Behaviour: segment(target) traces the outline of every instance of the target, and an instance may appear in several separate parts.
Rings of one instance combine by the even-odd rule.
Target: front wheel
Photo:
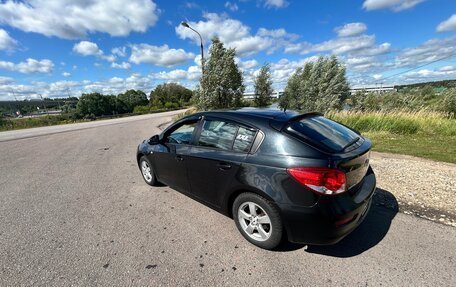
[[[248,241],[257,246],[266,249],[272,249],[278,246],[281,242],[283,230],[281,217],[276,207],[266,199],[254,193],[242,193],[235,199],[232,212],[235,223],[240,232]]]
[[[146,156],[142,156],[139,161],[139,167],[141,171],[142,176],[146,183],[152,186],[155,186],[157,183],[156,179],[152,166],[150,162]]]

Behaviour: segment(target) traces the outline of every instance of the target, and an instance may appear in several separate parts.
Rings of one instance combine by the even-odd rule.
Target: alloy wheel
[[[271,235],[272,231],[272,226],[271,221],[267,213],[257,204],[253,202],[245,202],[241,204],[238,210],[238,219],[243,231],[251,238],[257,241],[265,241],[269,239]]]

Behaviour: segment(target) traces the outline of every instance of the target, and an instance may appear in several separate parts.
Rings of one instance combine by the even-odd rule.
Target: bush
[[[440,110],[447,113],[451,119],[456,117],[456,88],[446,90],[443,94],[443,98],[440,105]]]
[[[141,106],[135,106],[133,110],[133,113],[146,113],[150,111],[150,107],[147,105],[141,105],[143,106],[139,105]]]
[[[166,102],[165,105],[165,109],[175,109],[179,108],[180,105],[178,103],[172,102]]]

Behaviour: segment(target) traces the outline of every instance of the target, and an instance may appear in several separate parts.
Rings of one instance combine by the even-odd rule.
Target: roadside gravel
[[[400,211],[407,214],[411,214],[437,222],[456,227],[456,164],[440,162],[404,155],[373,152],[371,154],[371,164],[376,174],[378,188],[385,190],[393,194],[397,201]],[[394,206],[391,202],[384,201],[382,204]]]

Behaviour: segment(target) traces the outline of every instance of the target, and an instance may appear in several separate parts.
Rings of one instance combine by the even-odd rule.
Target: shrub
[[[440,105],[440,109],[444,112],[448,113],[449,117],[451,118],[455,118],[456,116],[456,88],[446,90],[443,94],[443,98]]]

